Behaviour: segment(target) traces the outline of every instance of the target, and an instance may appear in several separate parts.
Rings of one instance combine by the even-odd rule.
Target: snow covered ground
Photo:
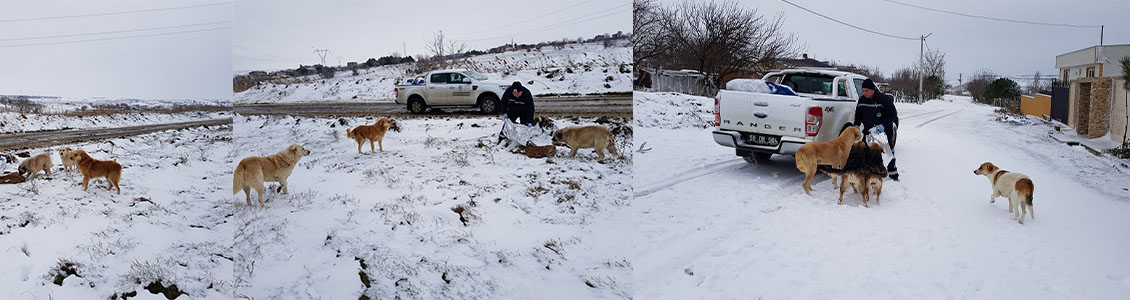
[[[632,48],[625,40],[607,49],[600,43],[570,44],[560,50],[547,45],[540,51],[515,51],[475,56],[458,61],[457,67],[481,71],[493,81],[508,82],[520,81],[536,95],[555,94],[598,94],[612,92],[631,92],[632,86],[631,78]],[[355,77],[350,70],[335,73],[334,78],[324,79],[317,75],[304,76],[276,84],[265,82],[245,91],[233,95],[235,103],[280,103],[336,101],[393,101],[396,79],[404,77],[409,64],[398,64],[359,70]]]
[[[376,118],[322,118],[235,116],[236,151],[239,157],[272,155],[290,144],[300,144],[313,153],[303,158],[289,178],[289,195],[268,191],[265,198],[268,209],[245,205],[243,192],[225,198],[234,205],[235,245],[235,296],[262,299],[446,299],[631,298],[633,294],[629,207],[631,195],[631,128],[625,119],[615,119],[620,135],[616,138],[626,158],[599,164],[592,150],[581,150],[575,159],[568,158],[564,146],[553,160],[527,158],[493,145],[502,121],[494,118],[429,118],[397,120],[402,132],[389,132],[384,139],[385,152],[357,154],[355,141],[346,138],[345,128],[374,123]],[[595,122],[590,119],[554,119],[557,127]],[[548,144],[548,131],[536,143]]]
[[[141,112],[121,113],[110,115],[71,116],[59,114],[23,114],[11,112],[0,112],[0,134],[29,132],[51,130],[78,129],[108,128],[169,123],[187,122],[231,117],[231,111],[208,112],[196,111],[170,114],[147,112]]]
[[[39,113],[20,113],[20,106],[0,102],[0,134],[29,132],[51,130],[106,128],[155,124],[185,122],[231,117],[230,109],[223,110],[222,107],[231,107],[231,100],[161,100],[86,98],[60,97],[34,97],[29,99],[30,104],[39,106]],[[102,113],[101,109],[114,109],[115,113]]]
[[[115,159],[122,164],[121,195],[105,190],[105,179],[92,180],[88,191],[82,191],[81,174],[63,172],[55,147],[27,150],[31,156],[49,151],[55,164],[52,175],[38,178],[31,182],[0,185],[0,271],[0,299],[103,299],[136,293],[136,299],[166,299],[147,290],[160,291],[173,285],[188,295],[179,299],[208,299],[229,298],[233,290],[232,229],[230,195],[231,176],[228,170],[233,158],[231,147],[232,126],[175,130],[102,141],[81,143],[65,146],[84,150],[97,159]],[[3,171],[14,172],[17,165],[13,163],[2,166]]]
[[[652,150],[634,156],[633,268],[636,299],[734,298],[954,299],[1123,299],[1130,294],[1130,235],[1121,232],[1130,227],[1130,168],[1125,160],[1095,156],[1082,147],[1065,145],[1049,138],[1050,127],[1038,119],[1002,117],[992,107],[970,103],[969,97],[949,97],[919,105],[898,103],[901,120],[897,145],[901,182],[885,181],[881,204],[863,208],[858,193],[845,193],[843,206],[835,204],[838,194],[826,176],[818,175],[812,196],[805,196],[800,186],[803,179],[791,156],[775,156],[770,164],[750,165],[734,155],[734,150],[714,144],[708,128],[696,127],[700,119],[710,117],[713,102],[708,98],[681,95],[636,92],[636,143]],[[1006,170],[1028,174],[1035,181],[1035,220],[1022,225],[1013,220],[1005,199],[989,205],[990,183],[971,171],[987,160]],[[653,111],[697,113],[699,118],[685,117],[691,123],[668,121],[685,115],[665,116],[641,112],[640,107]],[[667,111],[653,106],[674,102]]]

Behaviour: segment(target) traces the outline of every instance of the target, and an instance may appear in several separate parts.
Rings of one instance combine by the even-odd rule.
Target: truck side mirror
[[[467,77],[466,77],[462,79],[462,83],[472,83],[472,79]]]

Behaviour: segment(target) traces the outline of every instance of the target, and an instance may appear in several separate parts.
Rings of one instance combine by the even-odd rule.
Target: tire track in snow
[[[958,110],[926,121],[922,123],[917,125],[915,128],[920,128],[926,125],[938,120],[958,113],[964,110],[965,109],[958,109]]]
[[[660,180],[655,183],[645,185],[645,188],[637,189],[633,196],[636,197],[642,197],[661,190],[669,188],[692,179],[716,173],[720,171],[733,168],[738,169],[746,167],[747,163],[743,161],[726,160],[687,170],[677,175],[671,176],[665,179]],[[758,165],[750,165],[750,167],[755,167]]]

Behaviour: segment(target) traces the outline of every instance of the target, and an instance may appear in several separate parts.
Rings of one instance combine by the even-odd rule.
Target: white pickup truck
[[[713,132],[714,141],[723,146],[735,148],[736,154],[751,163],[758,161],[768,161],[773,154],[793,155],[803,144],[815,141],[828,141],[834,139],[846,128],[853,125],[856,105],[865,76],[846,72],[822,70],[789,69],[764,75],[763,80],[790,87],[798,96],[730,90],[720,90],[715,98],[715,122],[716,128]]]
[[[427,111],[429,107],[478,107],[481,112],[489,114],[497,113],[499,109],[500,97],[510,84],[488,80],[487,76],[474,71],[462,69],[432,71],[421,77],[398,81],[394,89],[397,104],[407,104],[407,109],[412,113],[421,114]]]

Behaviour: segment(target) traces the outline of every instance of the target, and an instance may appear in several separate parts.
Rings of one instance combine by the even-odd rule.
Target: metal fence
[[[636,89],[649,92],[674,92],[693,95],[711,97],[717,94],[718,88],[713,82],[712,78],[700,72],[689,70],[682,70],[642,69]]]

